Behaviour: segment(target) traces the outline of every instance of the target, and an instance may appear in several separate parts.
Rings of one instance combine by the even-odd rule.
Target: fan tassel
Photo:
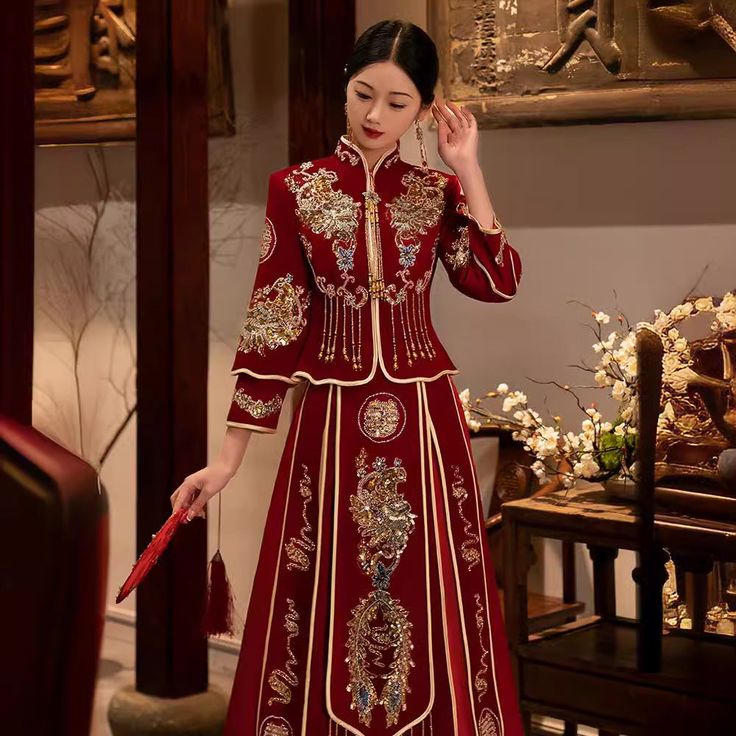
[[[209,636],[215,636],[224,634],[232,636],[234,632],[234,601],[231,587],[227,574],[224,562],[219,549],[219,547],[209,564],[208,596],[204,623],[205,633]]]

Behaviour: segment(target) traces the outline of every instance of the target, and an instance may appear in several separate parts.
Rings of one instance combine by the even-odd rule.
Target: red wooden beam
[[[33,48],[33,0],[19,0],[3,5],[3,19],[0,25],[0,80],[0,148],[0,412],[24,424],[31,424],[34,314],[34,71]]]
[[[137,514],[138,549],[139,553],[171,512],[169,496],[186,475],[207,464],[207,390],[209,302],[207,111],[207,0],[148,0],[137,7],[137,345],[138,349]],[[137,690],[161,697],[179,697],[207,690],[207,641],[199,630],[206,593],[206,526],[199,520],[183,527],[169,549],[137,593]]]

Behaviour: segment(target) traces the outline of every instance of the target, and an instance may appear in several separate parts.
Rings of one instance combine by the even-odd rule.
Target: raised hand
[[[438,153],[445,164],[457,174],[478,165],[478,127],[474,116],[463,106],[459,106],[451,102],[446,103],[442,100],[436,100],[432,105],[432,113],[438,125]]]

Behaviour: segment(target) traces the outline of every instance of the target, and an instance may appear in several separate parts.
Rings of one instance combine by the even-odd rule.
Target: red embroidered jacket
[[[398,142],[375,163],[371,172],[361,150],[343,135],[332,155],[279,170],[270,175],[265,221],[260,243],[260,259],[231,372],[238,377],[226,424],[274,433],[287,389],[301,380],[348,385],[369,382],[379,369],[394,382],[426,381],[458,371],[436,335],[430,315],[430,286],[439,256],[454,286],[469,297],[486,302],[506,302],[515,296],[522,271],[520,256],[507,241],[500,223],[484,229],[469,212],[457,175],[409,164],[400,158]]]

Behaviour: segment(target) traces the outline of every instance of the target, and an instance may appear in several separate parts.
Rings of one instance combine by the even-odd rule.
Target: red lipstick
[[[369,137],[375,139],[383,135],[383,132],[370,129],[363,125],[362,128],[365,134]]]

